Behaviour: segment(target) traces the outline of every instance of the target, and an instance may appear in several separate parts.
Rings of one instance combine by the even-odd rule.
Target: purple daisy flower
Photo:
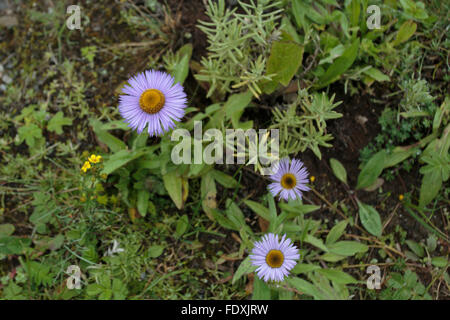
[[[288,276],[290,271],[296,264],[296,262],[300,257],[297,247],[293,245],[290,239],[283,235],[279,242],[279,236],[272,233],[269,233],[264,236],[261,241],[256,241],[250,257],[253,266],[259,266],[256,270],[258,277],[266,282],[271,281],[282,281]]]
[[[150,136],[160,136],[175,126],[175,121],[180,121],[184,115],[187,101],[186,95],[182,86],[178,83],[174,84],[174,78],[168,74],[153,70],[148,70],[133,77],[128,80],[128,84],[121,91],[125,94],[119,96],[119,110],[121,115],[132,129],[136,129],[139,135],[148,124],[147,130]]]
[[[306,184],[308,181],[308,172],[300,160],[294,159],[289,163],[289,158],[284,158],[278,163],[274,170],[275,174],[271,175],[270,178],[273,182],[268,187],[273,196],[278,196],[286,200],[290,198],[294,200],[298,198],[302,200],[302,191],[308,191],[311,189]]]

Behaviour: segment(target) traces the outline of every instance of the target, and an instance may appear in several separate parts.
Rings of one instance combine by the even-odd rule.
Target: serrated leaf
[[[63,132],[62,128],[63,126],[72,125],[72,119],[64,117],[63,111],[59,111],[51,118],[47,126],[48,130],[56,133],[57,134],[62,134]]]

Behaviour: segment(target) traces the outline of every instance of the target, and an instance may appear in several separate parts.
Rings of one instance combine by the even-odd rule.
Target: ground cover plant
[[[75,8],[67,1],[0,1],[0,299],[284,299],[303,300],[446,299],[450,298],[449,253],[450,100],[449,95],[449,5],[446,1],[378,0],[251,0],[79,1]],[[263,145],[268,148],[263,158],[254,151]],[[270,162],[274,164],[271,174],[265,173]]]

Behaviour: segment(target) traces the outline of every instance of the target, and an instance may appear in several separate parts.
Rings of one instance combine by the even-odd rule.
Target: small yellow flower
[[[84,173],[85,172],[92,167],[91,166],[91,165],[89,161],[86,161],[81,169]]]
[[[310,180],[312,184],[315,180],[315,176],[311,176],[310,179]]]
[[[100,177],[105,180],[106,180],[108,176],[106,175],[108,174],[101,174]]]
[[[88,157],[89,162],[94,163],[99,163],[101,161],[102,157],[99,155],[92,154],[89,158]]]
[[[404,197],[403,193],[402,195],[401,193],[398,198],[399,198],[400,201],[403,201]]]

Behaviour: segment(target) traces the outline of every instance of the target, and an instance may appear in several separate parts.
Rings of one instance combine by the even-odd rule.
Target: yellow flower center
[[[266,263],[272,268],[277,268],[281,267],[284,261],[284,257],[283,253],[279,250],[270,250],[266,257]]]
[[[284,189],[291,189],[295,187],[297,183],[297,181],[294,175],[290,173],[287,173],[283,175],[281,179],[281,184]]]
[[[145,112],[149,114],[154,114],[159,112],[163,107],[165,103],[165,98],[162,92],[157,89],[149,89],[144,91],[140,97],[139,102],[140,108]]]

